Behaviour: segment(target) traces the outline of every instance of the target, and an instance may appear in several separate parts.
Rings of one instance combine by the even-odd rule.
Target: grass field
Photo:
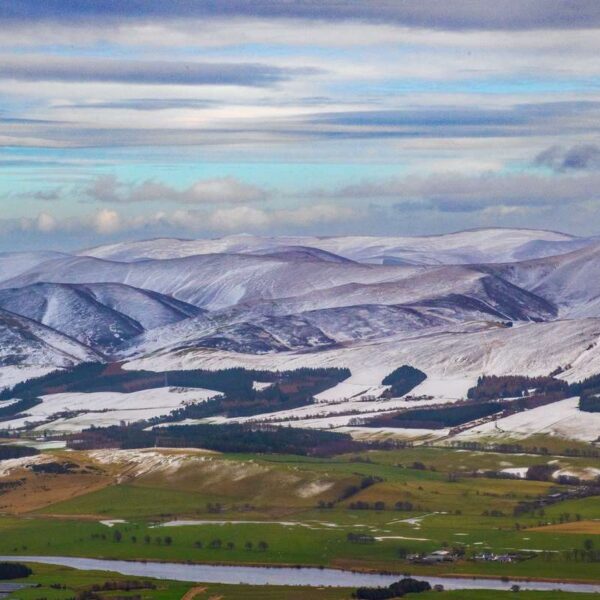
[[[530,466],[551,461],[562,468],[579,469],[598,466],[598,460],[557,456],[517,455],[421,447],[403,450],[379,451],[321,459],[286,456],[188,454],[184,451],[151,451],[134,459],[125,452],[107,464],[91,452],[53,453],[57,460],[68,460],[79,465],[72,474],[37,475],[25,470],[11,476],[28,482],[0,496],[5,513],[0,519],[0,554],[40,554],[238,564],[318,565],[420,574],[463,574],[581,580],[600,580],[595,564],[568,559],[563,552],[583,548],[586,543],[600,548],[597,525],[600,521],[599,497],[563,501],[514,518],[513,511],[517,505],[565,488],[554,483],[469,476],[472,471]],[[514,563],[460,561],[431,566],[409,564],[401,554],[427,552],[446,547],[463,548],[468,556],[486,550],[498,553],[524,552],[530,558]],[[55,501],[24,511],[10,511],[10,506],[40,487],[54,490]],[[172,527],[156,526],[163,522],[182,519],[197,520],[203,523]],[[347,540],[351,532],[371,536],[371,543],[363,544]],[[93,474],[95,487],[78,486],[83,473],[86,478]],[[108,527],[99,521],[118,518],[127,522]],[[410,503],[409,510],[395,510],[396,502]],[[369,511],[351,508],[358,502],[369,504]],[[375,503],[384,503],[383,510],[374,510]],[[371,478],[367,487],[360,489],[366,478]],[[332,502],[333,508],[319,507]],[[147,469],[146,459],[154,461]]]

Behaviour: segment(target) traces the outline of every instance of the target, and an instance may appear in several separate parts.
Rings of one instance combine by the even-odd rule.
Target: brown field
[[[49,506],[56,503],[99,490],[115,482],[115,475],[107,469],[99,467],[91,462],[85,455],[76,455],[72,453],[61,452],[53,455],[56,463],[71,463],[73,472],[59,474],[49,473],[37,473],[27,468],[15,469],[8,475],[0,479],[3,487],[0,491],[0,513],[7,514],[23,514]]]
[[[112,478],[101,475],[62,475],[46,474],[38,475],[23,471],[15,474],[15,478],[8,479],[8,481],[18,480],[18,487],[3,492],[0,496],[0,513],[9,514],[21,514],[46,507],[61,501],[102,489],[113,482]]]
[[[531,531],[547,532],[550,533],[554,532],[563,533],[600,535],[600,520],[583,520],[581,521],[577,521],[566,523],[530,528]]]

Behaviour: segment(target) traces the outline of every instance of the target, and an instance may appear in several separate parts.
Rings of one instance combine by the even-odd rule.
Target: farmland
[[[500,577],[593,581],[596,573],[583,549],[599,547],[597,527],[600,511],[597,496],[570,497],[571,486],[548,481],[492,477],[490,473],[550,464],[558,470],[582,474],[598,468],[598,459],[521,453],[480,452],[436,447],[419,447],[407,449],[364,451],[325,458],[280,455],[228,454],[180,449],[66,451],[54,450],[21,459],[2,479],[19,483],[4,487],[0,499],[0,554],[74,556],[249,565],[302,565],[429,575],[480,575]],[[456,561],[431,564],[412,563],[406,556],[429,553],[443,548],[458,554]],[[561,500],[523,511],[518,507],[561,493]],[[481,553],[516,556],[511,562],[473,559]],[[42,466],[69,464],[69,469]],[[26,461],[42,465],[34,471]]]

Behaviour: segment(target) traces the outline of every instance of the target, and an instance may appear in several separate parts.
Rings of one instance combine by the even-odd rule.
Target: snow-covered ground
[[[569,398],[548,405],[517,413],[493,422],[489,422],[456,435],[456,439],[468,439],[486,437],[525,437],[534,434],[547,434],[585,441],[595,441],[600,435],[600,413],[581,412],[578,407],[579,398]]]
[[[126,361],[125,368],[156,370],[243,367],[268,370],[286,370],[301,367],[347,367],[351,378],[317,395],[316,405],[260,417],[308,427],[336,427],[361,433],[355,418],[417,405],[400,398],[382,400],[384,377],[405,363],[426,372],[428,378],[410,393],[424,406],[461,400],[482,374],[546,375],[554,371],[571,383],[600,372],[600,239],[575,237],[555,232],[518,229],[483,229],[438,236],[404,237],[293,237],[231,236],[215,240],[152,240],[115,244],[74,254],[24,253],[0,254],[0,389],[56,368],[66,368],[84,361]],[[54,394],[6,426],[22,426],[25,422],[45,421],[40,427],[65,431],[161,416],[186,402],[203,401],[214,392],[198,390],[149,390],[130,394]],[[564,435],[582,436],[573,415],[540,428]],[[529,428],[516,418],[506,427]],[[563,405],[546,406],[544,416]]]
[[[557,479],[560,477],[576,477],[583,480],[594,480],[600,478],[600,468],[588,467],[579,468],[575,468],[571,467],[557,470],[553,474],[553,478]]]
[[[179,451],[158,450],[150,449],[128,450],[105,449],[107,450],[95,450],[88,453],[92,459],[103,465],[118,465],[127,467],[127,475],[138,477],[147,473],[166,472],[175,472],[185,465],[203,462],[210,459],[211,452],[205,451],[186,449]]]
[[[66,448],[66,440],[48,440],[43,437],[40,437],[34,440],[30,439],[11,439],[9,443],[12,445],[17,445],[30,447],[41,451],[48,450],[58,450]]]
[[[288,426],[324,428],[346,426],[354,419],[374,417],[404,409],[439,405],[448,403],[448,398],[435,398],[418,401],[410,401],[403,398],[392,398],[369,401],[351,399],[334,403],[319,403],[288,410],[273,412],[250,417],[241,417],[228,419],[229,422],[259,422],[268,421]]]
[[[17,365],[13,366],[0,367],[0,390],[12,387],[18,383],[44,375],[55,370],[55,367],[51,366],[42,367],[38,366],[32,366]]]
[[[521,478],[525,478],[529,467],[508,467],[510,468],[505,468],[501,470],[501,472],[510,475]]]
[[[80,254],[105,259],[124,261],[179,258],[198,254],[275,252],[283,248],[295,247],[320,249],[343,257],[361,262],[380,263],[387,259],[401,261],[411,264],[453,264],[483,262],[506,262],[517,259],[535,258],[569,251],[587,245],[588,240],[550,231],[499,228],[495,229],[481,229],[436,236],[394,237],[349,236],[339,237],[263,237],[248,235],[234,235],[218,239],[200,240],[163,239],[121,243],[84,250]]]
[[[52,456],[43,454],[39,454],[39,455],[10,459],[0,461],[0,477],[4,477],[11,474],[16,471],[27,468],[33,465],[49,462],[53,460]]]
[[[91,426],[116,425],[123,421],[130,422],[166,415],[175,409],[186,404],[204,401],[219,394],[219,392],[198,388],[176,388],[169,387],[144,390],[130,393],[110,392],[82,393],[64,393],[42,396],[42,403],[27,410],[27,416],[3,422],[3,426],[9,428],[21,428],[27,423],[44,422],[37,429],[59,431],[77,431]],[[78,415],[52,419],[62,413],[82,413]]]
[[[478,326],[471,330],[439,331],[424,335],[400,336],[378,341],[363,341],[317,352],[283,352],[264,355],[243,354],[211,349],[200,349],[160,353],[128,362],[124,368],[153,370],[206,368],[217,369],[241,366],[253,369],[271,369],[282,370],[303,367],[347,367],[352,371],[352,377],[333,389],[319,395],[319,399],[331,401],[358,396],[371,389],[380,389],[384,377],[403,364],[409,364],[424,371],[429,378],[411,394],[430,394],[440,398],[456,399],[464,396],[481,374],[509,374],[546,375],[558,367],[567,368],[561,376],[574,380],[579,379],[591,371],[600,372],[600,353],[595,344],[600,337],[600,318],[539,323],[529,323],[509,328]]]

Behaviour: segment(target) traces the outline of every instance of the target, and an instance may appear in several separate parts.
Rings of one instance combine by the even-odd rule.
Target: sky
[[[122,240],[167,236],[191,238],[237,234],[378,235],[436,234],[477,227],[526,227],[559,230],[578,235],[600,234],[600,2],[596,0],[295,0],[10,0],[0,3],[0,251],[35,249],[69,250]]]

